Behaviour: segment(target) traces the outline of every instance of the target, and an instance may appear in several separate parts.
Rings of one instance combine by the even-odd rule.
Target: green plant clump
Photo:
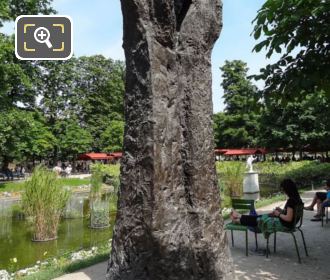
[[[46,169],[45,167],[39,166],[35,168],[30,179],[25,182],[25,192],[23,193],[22,202],[23,208],[32,226],[33,236],[33,241],[45,241],[55,239],[57,238],[57,232],[61,215],[65,207],[70,195],[69,191],[62,188],[59,184],[55,173]]]
[[[91,209],[90,217],[90,224],[91,228],[105,228],[110,226],[109,221],[109,209],[111,201],[113,201],[115,195],[116,197],[115,186],[111,196],[110,203],[107,200],[107,195],[105,201],[102,201],[102,195],[101,191],[102,183],[106,175],[114,176],[113,170],[111,170],[109,165],[98,164],[94,164],[92,167],[91,185],[90,194],[90,211]]]
[[[228,165],[227,162],[221,162],[223,163],[218,163],[218,175],[220,183],[221,191],[223,193],[227,196],[232,197],[239,197],[242,195],[243,189],[243,183],[245,168],[245,164],[241,162],[232,162]]]
[[[93,201],[91,207],[91,228],[105,228],[110,226],[109,215],[109,206],[110,204],[106,201]]]

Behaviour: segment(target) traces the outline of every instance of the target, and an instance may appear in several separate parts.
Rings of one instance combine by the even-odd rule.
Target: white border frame
[[[15,54],[18,59],[23,60],[67,60],[73,57],[73,22],[71,17],[66,15],[21,15],[17,17],[15,21]],[[18,20],[19,20],[24,17],[28,17],[32,18],[39,17],[64,17],[68,19],[70,21],[71,25],[71,51],[69,55],[67,57],[63,58],[24,58],[19,55],[17,51],[17,26]]]

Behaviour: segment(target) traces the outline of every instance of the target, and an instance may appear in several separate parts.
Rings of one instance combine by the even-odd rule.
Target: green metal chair
[[[234,246],[234,239],[233,232],[236,231],[243,231],[245,232],[246,250],[246,256],[248,256],[248,231],[250,230],[254,232],[255,233],[256,251],[258,247],[257,234],[261,232],[257,229],[251,228],[243,225],[237,224],[231,222],[225,225],[225,229],[231,231],[231,238],[233,248]],[[255,211],[254,200],[234,199],[232,199],[232,207],[236,210],[240,211],[241,210],[245,210],[250,212]]]
[[[308,256],[308,253],[304,236],[302,229],[301,231],[302,221],[303,223],[304,204],[301,204],[296,207],[294,211],[295,215],[295,219],[294,222],[295,226],[291,229],[286,229],[282,231],[274,231],[274,254],[276,251],[276,236],[277,232],[287,233],[292,235],[294,242],[298,258],[299,263],[301,263],[301,259],[298,246],[296,237],[294,233],[298,231],[301,233],[302,238],[306,256]],[[269,252],[269,235],[267,239],[266,257],[268,258]]]

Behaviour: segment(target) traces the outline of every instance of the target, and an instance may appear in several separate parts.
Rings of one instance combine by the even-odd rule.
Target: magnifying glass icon
[[[46,44],[48,48],[52,48],[52,45],[49,39],[50,37],[50,33],[48,29],[44,27],[38,27],[34,32],[34,39],[39,43],[44,43]]]

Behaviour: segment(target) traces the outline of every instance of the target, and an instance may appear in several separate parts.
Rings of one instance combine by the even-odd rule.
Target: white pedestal
[[[243,198],[246,199],[251,199],[256,200],[260,199],[260,193],[259,184],[258,173],[256,172],[246,172],[245,175],[243,182]]]

